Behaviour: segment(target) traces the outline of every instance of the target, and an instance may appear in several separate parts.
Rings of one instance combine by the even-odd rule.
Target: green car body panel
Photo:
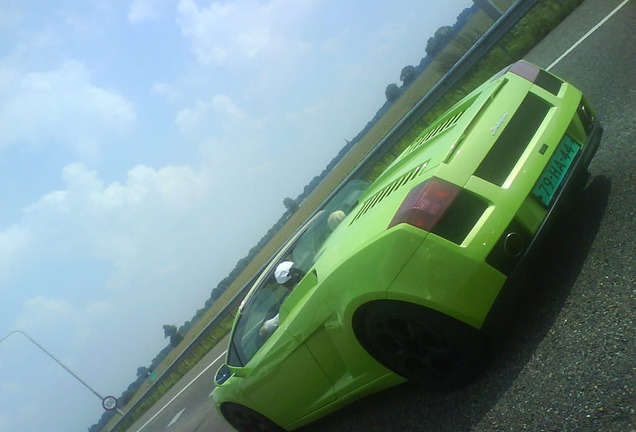
[[[244,364],[229,355],[224,378],[218,382],[212,398],[217,406],[230,402],[246,406],[290,431],[362,397],[406,380],[382,365],[366,351],[356,336],[353,317],[362,305],[387,300],[412,303],[439,312],[480,330],[503,287],[526,252],[515,247],[515,237],[504,236],[512,225],[530,243],[541,229],[566,183],[574,183],[570,171],[586,168],[600,140],[600,125],[578,89],[522,61],[499,73],[463,99],[420,134],[386,171],[362,193],[343,219],[314,254],[303,278],[279,306],[279,326]],[[430,232],[404,222],[391,225],[397,211],[413,189],[433,178],[458,186],[460,193]],[[243,302],[248,304],[263,281],[310,228],[303,228],[275,258]],[[236,339],[237,326],[246,310],[241,306],[231,338]],[[545,170],[563,170],[547,177]],[[556,163],[558,152],[565,153]],[[544,182],[546,191],[538,190]]]

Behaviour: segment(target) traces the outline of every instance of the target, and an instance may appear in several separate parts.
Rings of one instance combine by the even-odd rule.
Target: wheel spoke
[[[372,356],[389,369],[402,376],[443,385],[456,385],[469,379],[474,373],[483,355],[483,341],[479,332],[466,324],[436,311],[417,305],[395,301],[372,302],[361,311],[364,325],[360,334],[360,339],[364,347]]]
[[[443,339],[433,334],[425,328],[424,324],[416,320],[410,320],[395,316],[388,316],[376,321],[373,336],[375,344],[398,370],[414,370],[425,371],[430,374],[443,375],[450,375],[460,363],[456,357],[445,343]]]

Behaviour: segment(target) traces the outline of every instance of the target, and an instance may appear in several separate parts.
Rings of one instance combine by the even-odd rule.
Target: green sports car
[[[369,185],[359,180],[349,184],[291,238],[259,276],[240,307],[231,334],[226,363],[218,370],[213,398],[222,416],[241,432],[293,430],[363,396],[411,379],[444,386],[467,382],[479,367],[483,356],[483,327],[500,293],[512,283],[550,220],[584,176],[603,135],[600,123],[579,90],[544,70],[522,61],[509,66],[476,89],[424,130],[378,179]]]

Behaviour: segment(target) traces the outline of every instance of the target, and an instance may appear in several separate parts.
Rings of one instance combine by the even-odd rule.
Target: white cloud
[[[157,1],[149,0],[134,0],[130,5],[128,13],[128,21],[134,24],[145,21],[150,20],[156,19],[159,15],[159,6]]]
[[[73,299],[73,303],[65,298],[55,298],[43,295],[38,295],[25,301],[14,324],[14,328],[23,330],[32,335],[37,335],[41,338],[45,337],[54,340],[59,339],[61,335],[66,335],[68,344],[75,346],[76,350],[89,350],[93,342],[92,337],[104,333],[103,327],[117,314],[116,300],[99,299],[83,304],[77,299]],[[60,292],[57,296],[63,296]]]
[[[186,108],[178,112],[175,121],[176,124],[184,131],[197,127],[198,127],[201,122],[203,117],[207,114],[209,107],[208,105],[200,101],[199,100],[194,108]]]
[[[162,82],[159,82],[152,85],[151,93],[164,97],[167,101],[171,102],[177,99],[180,95],[180,91],[174,86],[170,84]]]
[[[195,108],[186,108],[178,112],[175,122],[184,132],[193,130],[212,120],[215,113],[231,120],[237,120],[243,118],[246,114],[232,100],[229,96],[221,94],[213,97],[210,102],[197,101]]]
[[[106,317],[113,314],[115,311],[115,307],[112,302],[101,300],[99,301],[94,301],[89,303],[86,307],[85,315],[89,317]]]
[[[0,150],[24,144],[39,147],[58,145],[70,147],[79,157],[91,159],[99,155],[99,148],[113,135],[121,135],[137,117],[132,103],[116,91],[99,87],[91,83],[89,74],[83,63],[75,61],[65,61],[59,69],[45,72],[29,72],[22,75],[19,71],[3,72],[3,79],[0,83],[0,91],[3,95],[3,102],[0,107]]]
[[[205,199],[207,188],[205,175],[198,174],[188,167],[171,166],[157,170],[144,165],[139,165],[128,171],[126,185],[114,182],[107,186],[99,179],[96,171],[90,170],[80,163],[67,165],[63,171],[63,177],[67,184],[67,189],[54,191],[44,196],[25,211],[30,218],[45,217],[49,218],[53,215],[69,215],[75,218],[89,218],[106,217],[111,222],[117,222],[111,218],[127,219],[139,209],[159,207],[163,208],[164,214],[170,211],[183,211],[199,204]]]
[[[33,234],[29,228],[23,225],[16,224],[0,231],[0,294],[4,290],[7,281],[19,274],[29,260],[29,256],[34,240]]]
[[[26,249],[31,240],[30,232],[19,226],[12,226],[4,230],[0,231],[0,264],[3,268],[6,264],[8,268],[11,266],[11,258],[20,252]],[[1,275],[4,272],[0,272]]]
[[[40,329],[60,326],[65,322],[71,321],[76,317],[72,307],[68,301],[49,298],[42,296],[38,296],[28,300],[24,304],[22,313],[16,324],[16,328],[22,329],[27,331],[36,328]]]
[[[118,289],[136,289],[140,295],[160,282],[170,289],[166,273],[175,280],[182,276],[182,269],[196,266],[204,256],[186,258],[194,250],[204,249],[209,253],[213,252],[215,238],[228,233],[210,232],[211,225],[209,221],[213,212],[223,217],[224,212],[215,210],[215,194],[212,189],[213,181],[206,171],[196,172],[188,167],[171,166],[156,170],[140,164],[129,171],[125,183],[114,182],[106,184],[93,172],[81,164],[70,164],[62,172],[67,188],[47,194],[25,210],[25,217],[18,227],[32,234],[31,252],[37,248],[39,258],[67,261],[82,259],[100,260],[111,267],[111,287]],[[194,271],[188,270],[192,275],[204,275],[210,268],[202,267]],[[139,274],[145,274],[143,282],[139,280]]]
[[[158,170],[141,164],[128,171],[124,182],[104,182],[98,173],[80,164],[69,164],[63,170],[64,188],[48,193],[24,210],[22,219],[0,235],[0,242],[7,245],[0,264],[18,262],[23,269],[3,276],[6,280],[4,296],[24,289],[29,295],[12,312],[12,328],[21,328],[52,346],[72,365],[86,365],[87,358],[100,351],[95,343],[117,346],[124,344],[134,358],[120,359],[117,363],[131,369],[130,362],[143,364],[162,347],[161,324],[182,323],[191,318],[195,310],[201,308],[215,285],[226,275],[252,242],[243,238],[235,239],[238,229],[229,224],[234,209],[228,204],[228,193],[224,188],[214,189],[218,173],[204,168],[198,171],[185,166],[169,166]],[[129,378],[119,374],[116,387],[125,387]],[[234,215],[235,220],[250,219],[245,214]],[[131,319],[144,321],[137,326],[131,326]],[[124,342],[115,335],[128,334]],[[139,350],[139,344],[144,344],[145,350]]]
[[[231,98],[226,95],[216,95],[212,101],[212,107],[217,111],[228,115],[234,117],[243,117],[243,111],[235,105]]]
[[[205,199],[208,191],[205,176],[196,173],[189,167],[170,166],[157,170],[141,165],[132,169],[128,174],[128,188],[120,190],[122,197],[134,197],[138,200],[142,197],[147,199],[158,200],[166,206],[180,211],[189,208]],[[107,196],[112,188],[107,188],[103,196]]]
[[[180,0],[178,5],[179,21],[183,34],[191,39],[194,52],[202,63],[219,65],[234,59],[247,59],[285,55],[305,47],[299,36],[304,18],[313,4],[314,0],[272,0],[264,2],[252,0],[244,1],[212,2],[206,7],[199,7],[194,0]]]

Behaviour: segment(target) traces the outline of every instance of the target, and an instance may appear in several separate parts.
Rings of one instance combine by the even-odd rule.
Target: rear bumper
[[[553,202],[548,210],[545,218],[502,287],[499,294],[484,323],[482,329],[487,332],[493,327],[499,327],[494,324],[499,318],[501,314],[505,314],[511,303],[515,301],[516,288],[522,283],[525,278],[527,269],[532,261],[537,257],[537,250],[544,240],[555,222],[568,206],[576,192],[580,190],[583,181],[587,179],[587,168],[597,151],[601,141],[603,130],[600,120],[595,118],[584,147],[571,166],[561,188],[556,194]]]

